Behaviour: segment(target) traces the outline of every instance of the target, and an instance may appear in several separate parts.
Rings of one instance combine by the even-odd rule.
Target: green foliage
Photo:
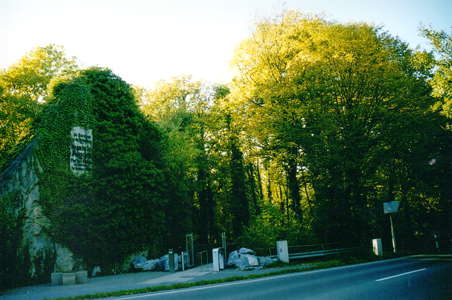
[[[436,114],[427,113],[433,103],[426,80],[429,74],[428,63],[420,61],[429,58],[412,52],[405,43],[367,24],[338,24],[290,11],[277,18],[258,23],[252,37],[243,41],[234,58],[234,64],[238,72],[233,84],[229,109],[241,123],[258,155],[279,165],[277,173],[285,175],[285,179],[275,183],[268,180],[267,189],[268,200],[275,201],[275,192],[280,194],[278,201],[290,219],[292,212],[301,217],[308,216],[309,222],[300,221],[305,230],[313,230],[318,237],[325,241],[341,241],[345,243],[368,242],[371,236],[386,234],[383,229],[382,202],[396,198],[402,201],[402,211],[409,210],[410,204],[426,191],[418,171],[426,169],[427,157],[440,157],[447,161],[442,142],[444,120]],[[434,191],[439,192],[442,180],[435,176]],[[408,235],[414,235],[414,228],[405,228]],[[302,196],[301,182],[306,188]],[[413,194],[408,196],[407,190],[415,190]],[[424,140],[438,135],[438,139]],[[414,220],[403,220],[407,225]],[[280,191],[271,186],[279,186]],[[438,199],[448,199],[448,195]]]
[[[16,96],[0,93],[0,170],[4,169],[9,161],[17,155],[31,139],[31,124],[35,118],[38,110],[38,105],[25,97],[21,96]]]
[[[52,223],[52,233],[56,240],[66,245],[90,265],[100,265],[107,269],[115,268],[130,253],[153,246],[159,248],[163,247],[164,217],[163,208],[167,202],[162,193],[164,185],[163,163],[161,157],[161,133],[153,124],[146,120],[139,110],[129,85],[110,71],[101,69],[89,69],[80,72],[78,76],[69,81],[56,84],[46,107],[38,122],[39,156],[44,168],[42,194],[43,204]],[[93,129],[93,171],[79,177],[73,175],[69,169],[70,129],[75,126]]]
[[[185,76],[161,82],[152,90],[129,86],[110,71],[96,68],[77,72],[75,62],[56,46],[40,47],[8,70],[0,74],[0,137],[0,167],[34,135],[39,137],[39,155],[44,169],[42,181],[43,204],[53,224],[52,234],[91,264],[114,268],[128,253],[147,248],[156,256],[164,249],[182,247],[185,233],[194,232],[200,247],[219,244],[219,232],[225,231],[232,242],[256,248],[272,247],[277,239],[287,239],[291,243],[341,242],[355,246],[359,242],[367,247],[371,237],[389,238],[387,219],[382,212],[382,202],[396,200],[401,201],[400,213],[395,220],[403,249],[426,247],[433,232],[439,232],[445,246],[449,233],[452,207],[450,130],[450,34],[423,28],[423,33],[433,44],[435,52],[412,51],[407,44],[380,29],[367,24],[341,24],[289,11],[275,18],[258,22],[252,36],[242,42],[235,55],[233,63],[238,73],[230,86],[209,86]],[[69,170],[69,132],[74,125],[93,129],[93,170],[77,178]],[[37,104],[45,96],[46,105]],[[35,131],[29,130],[34,121]]]
[[[32,138],[32,122],[36,119],[40,112],[42,107],[41,103],[46,99],[49,84],[57,77],[73,75],[77,68],[74,58],[68,58],[65,54],[63,47],[53,45],[49,45],[44,47],[38,47],[25,55],[21,60],[4,71],[0,71],[0,170],[2,170],[11,159],[19,153]]]
[[[308,239],[306,232],[300,232],[300,228],[296,218],[293,217],[289,218],[278,208],[272,205],[262,205],[260,214],[253,219],[250,225],[246,227],[240,238],[240,244],[246,247],[254,249],[267,249],[274,248],[276,241],[281,239],[288,240],[290,245],[297,245],[301,243],[306,244],[311,243],[313,239]]]
[[[35,101],[42,100],[47,94],[47,89],[48,85],[52,79],[58,76],[66,76],[74,73],[78,69],[75,59],[67,57],[62,46],[50,44],[44,47],[37,47],[28,53],[18,62],[10,67],[4,72],[0,73],[0,84],[5,88],[13,95],[19,95],[28,97]]]
[[[436,110],[438,110],[449,119],[449,127],[451,126],[450,121],[452,117],[452,89],[451,85],[452,75],[452,37],[451,33],[447,33],[444,31],[436,31],[430,28],[422,28],[421,32],[424,37],[428,38],[434,48],[434,52],[436,55],[434,62],[434,66],[435,68],[433,77],[428,81],[433,88],[432,95],[438,99],[437,103],[432,107]]]
[[[27,252],[22,255],[18,256],[19,248],[21,247],[23,218],[24,217],[19,211],[19,215],[16,215],[15,208],[20,196],[18,192],[1,195],[0,198],[0,239],[2,242],[0,245],[0,291],[4,289],[14,287],[28,282],[27,272],[29,265],[29,257],[27,256]]]

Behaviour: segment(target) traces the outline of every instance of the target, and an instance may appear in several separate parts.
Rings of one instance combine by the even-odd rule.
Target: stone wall
[[[43,171],[35,151],[37,147],[37,141],[34,140],[18,155],[0,175],[0,197],[13,197],[13,206],[9,208],[17,219],[21,227],[21,240],[19,249],[17,249],[17,254],[23,263],[23,268],[27,268],[26,272],[28,275],[29,279],[46,278],[50,278],[50,273],[54,271],[66,272],[73,271],[76,264],[73,254],[70,250],[52,240],[51,236],[47,233],[50,226],[50,220],[44,215],[40,200],[40,183],[39,178]]]

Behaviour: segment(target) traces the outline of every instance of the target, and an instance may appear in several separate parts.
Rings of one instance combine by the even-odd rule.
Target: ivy
[[[42,204],[52,223],[51,233],[57,241],[67,246],[78,256],[83,258],[88,265],[102,265],[107,270],[119,265],[126,256],[133,252],[149,248],[161,248],[163,243],[161,237],[164,230],[164,214],[155,212],[162,212],[166,201],[162,196],[165,182],[161,154],[161,143],[162,135],[155,125],[146,119],[139,110],[129,85],[109,70],[94,68],[82,71],[74,79],[54,84],[48,104],[44,110],[37,124],[36,128],[39,139],[38,155],[44,171],[41,181]],[[70,132],[75,125],[93,130],[93,167],[92,172],[79,176],[72,174],[69,167],[70,145],[71,141]]]

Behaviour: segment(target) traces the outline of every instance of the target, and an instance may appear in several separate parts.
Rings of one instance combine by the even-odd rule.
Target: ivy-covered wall
[[[40,164],[35,154],[37,140],[33,140],[20,155],[13,160],[8,168],[0,174],[0,289],[30,282],[42,282],[47,281],[54,267],[55,257],[55,245],[47,231],[50,224],[48,219],[43,213],[40,196],[39,183],[39,177],[42,171]]]
[[[89,267],[99,265],[108,270],[116,270],[126,256],[137,251],[163,247],[164,217],[164,206],[166,202],[162,196],[164,188],[163,162],[161,156],[161,144],[162,136],[158,128],[144,117],[138,107],[129,85],[109,70],[95,68],[83,71],[75,78],[55,85],[48,106],[44,111],[37,126],[37,133],[40,138],[39,155],[44,170],[42,194],[45,211],[51,222],[52,235],[56,241],[68,246],[78,256],[82,257]],[[81,176],[74,175],[69,168],[69,158],[70,131],[75,125],[93,130],[92,160],[92,170]]]
[[[94,68],[79,72],[74,78],[54,82],[45,107],[34,125],[35,140],[26,148],[8,170],[8,189],[4,183],[0,191],[0,237],[7,241],[4,245],[9,250],[0,252],[2,263],[12,257],[16,260],[28,261],[21,264],[24,274],[24,279],[41,277],[49,280],[51,272],[62,266],[74,269],[91,268],[98,265],[106,272],[117,272],[124,259],[136,251],[149,250],[153,253],[161,253],[165,247],[165,218],[166,200],[164,196],[165,184],[165,167],[162,156],[162,134],[158,128],[143,116],[138,107],[129,85],[109,70]],[[71,142],[71,131],[74,126],[92,130],[93,142],[87,155],[91,157],[88,172],[76,173],[70,170]],[[6,263],[0,276],[5,279],[19,264]],[[32,242],[22,237],[20,244],[14,237],[17,233],[36,236]],[[39,256],[35,253],[39,247]]]

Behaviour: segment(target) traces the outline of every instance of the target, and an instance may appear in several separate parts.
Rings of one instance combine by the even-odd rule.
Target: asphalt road
[[[384,300],[395,299],[412,299],[452,300],[452,259],[431,258],[425,257],[421,258],[391,261],[335,268],[331,269],[290,274],[236,282],[196,287],[188,289],[176,290],[139,295],[118,297],[114,298],[123,300],[162,299],[274,299],[355,299],[363,300],[370,299]]]

